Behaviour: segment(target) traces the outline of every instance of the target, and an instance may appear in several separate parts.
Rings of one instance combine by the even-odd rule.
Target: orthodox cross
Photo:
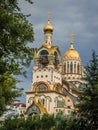
[[[73,33],[68,36],[71,38],[71,42],[74,42],[74,39],[76,35]]]
[[[48,21],[50,21],[51,12],[49,11],[47,15],[48,15]]]
[[[74,44],[73,46],[74,42],[74,37],[77,36],[73,33],[69,35],[71,39],[70,44],[70,49],[74,49]]]

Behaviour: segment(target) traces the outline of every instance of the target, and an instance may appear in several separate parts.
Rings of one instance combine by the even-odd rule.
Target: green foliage
[[[29,66],[34,54],[34,49],[28,46],[28,42],[29,43],[33,42],[34,38],[34,34],[32,26],[28,21],[26,18],[27,17],[20,12],[20,8],[18,6],[18,0],[0,0],[0,115],[2,114],[5,109],[7,104],[11,102],[16,97],[20,95],[21,91],[21,90],[16,88],[16,86],[17,80],[16,80],[14,75],[19,74],[24,74],[25,76],[25,69],[26,65],[27,67]],[[31,3],[32,1],[30,0],[26,0]]]
[[[31,24],[26,20],[26,16],[22,15],[23,14],[18,13],[17,6],[18,8],[17,1],[17,0],[10,2],[10,0],[5,1],[7,2],[1,2],[0,13],[0,48],[0,67],[2,71],[0,71],[1,74],[5,72],[6,71],[10,73],[20,73],[22,68],[24,67],[21,67],[25,65],[25,66],[29,65],[33,55],[33,52],[31,48],[27,46],[28,42],[32,42],[34,40],[33,35],[33,30]],[[5,3],[11,3],[6,5]],[[13,4],[13,9],[12,7]],[[5,7],[6,6],[8,7]]]
[[[86,75],[85,79],[88,83],[88,84],[92,86],[98,84],[98,54],[97,56],[94,50],[92,53],[92,58],[89,62],[85,68],[86,72],[85,70],[85,77]]]
[[[14,130],[61,130],[59,129],[63,130],[67,130],[65,129],[66,127],[66,118],[62,115],[58,117],[58,114],[57,116],[51,115],[46,115],[40,116],[36,114],[31,117],[26,118],[28,119],[23,118],[7,119],[4,123],[3,128],[2,126],[1,130],[13,130],[14,127]]]
[[[90,124],[88,125],[86,118],[82,117],[74,118],[75,117],[68,118],[70,117],[66,117],[63,115],[58,114],[56,115],[42,115],[44,116],[36,115],[36,114],[30,117],[28,117],[25,119],[26,118],[21,118],[7,119],[4,123],[0,130],[13,130],[14,127],[14,130],[86,130],[84,129],[89,130],[98,130],[96,129],[92,129],[92,124]]]
[[[90,130],[98,129],[98,58],[95,52],[96,51],[93,51],[92,56],[92,60],[90,60],[89,64],[87,64],[86,68],[85,66],[86,70],[86,78],[85,78],[87,82],[86,86],[85,84],[81,94],[80,98],[80,102],[78,106],[79,110],[79,114],[81,118],[86,120],[86,128]]]
[[[16,88],[16,84],[17,80],[16,82],[15,78],[12,78],[14,77],[8,74],[4,74],[1,76],[0,74],[0,116],[3,112],[4,111],[6,110],[6,105],[10,104],[13,99],[18,96],[20,96],[22,89],[20,89]]]

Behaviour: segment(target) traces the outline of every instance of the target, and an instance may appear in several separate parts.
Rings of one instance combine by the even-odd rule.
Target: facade
[[[57,113],[61,111],[65,114],[67,115],[71,113],[71,112],[75,110],[75,106],[78,100],[79,92],[79,88],[82,84],[83,68],[81,60],[79,53],[75,50],[74,46],[74,42],[73,40],[74,34],[71,34],[70,48],[65,52],[64,58],[62,57],[58,46],[54,46],[53,44],[52,37],[54,29],[50,22],[50,18],[48,18],[48,22],[44,27],[43,29],[44,33],[44,41],[42,45],[35,51],[34,58],[34,65],[32,73],[32,85],[29,91],[27,92],[26,93],[26,113],[27,115],[31,115],[35,113],[42,114],[48,114]]]

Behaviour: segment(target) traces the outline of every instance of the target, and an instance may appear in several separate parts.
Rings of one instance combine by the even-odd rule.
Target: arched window
[[[69,62],[67,62],[67,73],[69,73]]]
[[[30,97],[28,100],[28,103],[32,104],[32,103],[34,99],[34,97]]]
[[[70,73],[73,73],[73,63],[71,61],[70,68]]]
[[[82,74],[82,68],[80,64],[80,74]]]
[[[59,86],[56,87],[56,92],[59,92]]]
[[[47,91],[48,90],[46,85],[44,84],[40,84],[37,89],[39,91]]]
[[[54,54],[56,58],[58,58],[58,54],[55,50]]]
[[[65,106],[65,102],[63,98],[58,96],[58,97],[55,98],[55,107],[57,107],[61,108]]]
[[[55,62],[54,60],[55,63],[53,64],[57,65],[59,62],[58,58],[58,54],[55,50],[54,54],[55,58]]]
[[[39,107],[34,104],[32,105],[28,108],[27,113],[28,115],[32,115],[36,113],[39,114],[42,112],[40,111]]]
[[[41,64],[43,68],[44,67],[49,63],[48,58],[49,53],[48,52],[47,50],[41,50],[39,54],[39,62],[41,67]]]
[[[79,75],[79,64],[78,62],[77,68],[77,72]]]
[[[41,101],[44,106],[45,104],[45,99],[42,99]]]
[[[44,56],[49,54],[47,50],[41,50],[39,54],[40,56]]]
[[[64,65],[64,73],[66,73],[66,62]]]
[[[76,73],[76,61],[74,64],[74,73]]]

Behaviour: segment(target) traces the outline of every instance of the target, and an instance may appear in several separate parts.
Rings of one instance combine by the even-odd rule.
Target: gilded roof
[[[65,59],[80,59],[80,54],[79,56],[78,50],[77,52],[74,48],[74,44],[73,37],[76,35],[72,34],[70,35],[72,39],[71,39],[70,43],[70,47],[69,50],[67,50],[64,56]]]
[[[53,27],[50,23],[49,21],[48,24],[45,25],[43,30],[46,31],[48,30],[53,31]]]
[[[53,27],[50,22],[50,17],[51,13],[49,11],[48,14],[48,23],[45,25],[43,30],[45,31],[50,30],[48,31],[53,31]]]
[[[74,49],[70,49],[65,53],[64,58],[68,59],[72,58],[73,59],[80,59],[79,53]]]

